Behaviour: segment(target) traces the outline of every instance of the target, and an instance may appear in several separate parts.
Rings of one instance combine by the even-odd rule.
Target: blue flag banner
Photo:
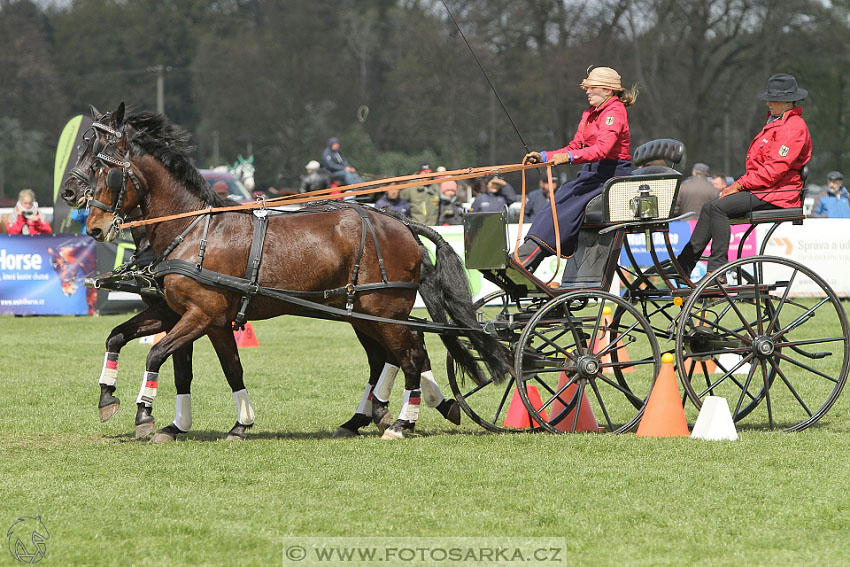
[[[96,242],[88,236],[56,235],[19,236],[0,235],[0,314],[31,315],[55,315],[62,314],[85,315],[94,311],[95,291],[84,287],[84,277],[96,271]]]

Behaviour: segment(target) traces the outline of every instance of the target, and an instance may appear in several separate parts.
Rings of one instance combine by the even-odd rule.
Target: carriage
[[[671,350],[686,399],[699,409],[707,396],[722,396],[730,402],[735,422],[750,416],[761,426],[799,432],[819,420],[835,402],[845,383],[850,362],[850,336],[844,308],[827,282],[808,268],[789,259],[763,255],[773,233],[784,222],[803,223],[803,208],[756,211],[732,222],[749,224],[737,248],[737,259],[695,283],[676,262],[669,224],[690,215],[671,216],[682,176],[672,168],[643,165],[659,159],[677,165],[685,151],[680,141],[655,140],[635,149],[633,176],[608,180],[601,194],[588,204],[576,254],[567,259],[560,285],[539,280],[510,257],[503,215],[490,213],[470,214],[465,219],[466,264],[501,289],[476,302],[485,332],[495,333],[514,355],[513,374],[483,386],[465,386],[463,372],[449,359],[447,369],[452,390],[464,411],[479,425],[493,432],[542,430],[554,433],[598,430],[618,433],[631,430],[638,422],[660,368],[661,352]],[[744,256],[746,239],[760,223],[768,227],[756,255]],[[650,266],[640,266],[633,248],[644,245],[651,258]],[[517,416],[515,406],[520,399],[524,415]],[[618,279],[621,293],[609,293]],[[621,252],[629,261],[620,266]]]
[[[588,205],[576,253],[566,261],[564,278],[558,286],[535,278],[509,256],[505,217],[500,213],[469,214],[465,220],[466,268],[478,270],[500,290],[472,303],[459,259],[434,230],[358,205],[321,201],[298,213],[273,211],[263,203],[221,207],[178,150],[185,135],[151,115],[128,125],[140,132],[135,148],[128,136],[121,107],[99,123],[86,170],[78,175],[91,196],[88,232],[100,240],[116,233],[128,214],[144,202],[143,220],[129,226],[180,220],[148,233],[159,256],[152,270],[123,269],[96,280],[95,285],[123,285],[137,279],[154,292],[175,293],[168,305],[158,303],[135,327],[119,326],[108,339],[101,403],[113,404],[117,353],[108,368],[110,339],[120,348],[128,338],[153,329],[170,331],[148,356],[144,383],[155,383],[160,364],[204,334],[210,335],[235,395],[245,387],[232,335],[223,323],[288,314],[349,321],[368,354],[372,381],[391,358],[405,371],[406,392],[419,387],[419,374],[427,358],[421,333],[436,332],[446,345],[449,383],[458,403],[474,422],[491,431],[627,432],[638,423],[661,366],[661,353],[672,351],[687,399],[698,409],[708,395],[728,398],[736,421],[761,414],[760,426],[799,431],[818,421],[834,403],[846,381],[850,359],[850,330],[838,297],[822,278],[794,260],[763,255],[768,241],[781,222],[802,223],[802,208],[755,212],[743,222],[770,226],[757,256],[743,256],[743,239],[736,260],[695,283],[676,262],[670,235],[671,215],[682,177],[675,169],[660,166],[638,167],[630,177],[612,178]],[[658,139],[635,150],[633,160],[638,166],[660,159],[676,165],[685,153],[681,142]],[[433,319],[429,321],[409,316],[417,288]],[[652,261],[650,267],[638,263],[633,248],[642,237]],[[436,262],[430,263],[419,236],[436,243]],[[321,230],[335,237],[306,250]],[[236,429],[244,436],[245,425],[238,400]],[[137,424],[150,418],[140,403]],[[669,260],[661,261],[655,245],[665,250]],[[292,237],[307,238],[292,247]],[[622,250],[629,262],[617,262]]]

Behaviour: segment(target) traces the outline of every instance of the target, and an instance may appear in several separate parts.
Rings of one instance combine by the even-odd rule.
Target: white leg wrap
[[[119,353],[106,352],[105,356],[104,363],[99,381],[99,384],[111,386],[115,386],[117,379],[117,369]]]
[[[177,394],[176,399],[176,416],[174,421],[174,425],[183,432],[187,432],[191,429],[192,421],[192,409],[191,394]]]
[[[364,415],[371,416],[372,412],[372,388],[371,384],[367,383],[362,397],[356,409],[356,413]]]
[[[243,425],[252,425],[254,421],[255,417],[254,411],[246,388],[238,391],[233,392],[233,397],[236,405],[237,415],[237,421]]]
[[[136,403],[144,403],[147,407],[152,407],[157,392],[158,384],[158,373],[146,371],[143,376],[141,387]]]
[[[405,389],[403,396],[403,403],[401,411],[398,418],[410,422],[414,423],[418,420],[421,395],[419,390],[409,390]]]
[[[385,362],[384,367],[372,393],[376,399],[382,402],[387,402],[389,399],[395,378],[400,368]]]
[[[439,387],[434,378],[432,371],[429,370],[422,373],[420,377],[420,384],[423,397],[426,403],[429,408],[435,408],[445,399]]]

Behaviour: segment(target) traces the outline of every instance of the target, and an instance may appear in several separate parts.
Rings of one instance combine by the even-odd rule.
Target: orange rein
[[[554,191],[550,191],[548,195],[554,224],[554,230],[556,237],[556,254],[557,258],[556,265],[552,278],[545,284],[549,285],[555,278],[560,267],[561,255],[561,243],[558,218],[556,212],[554,197]],[[513,256],[517,263],[521,263],[518,255],[518,251],[522,237],[522,232],[524,213],[526,202],[526,178],[525,169],[523,169],[521,189],[521,198],[522,202],[519,215],[517,233]],[[531,167],[536,167],[547,166],[547,171],[548,182],[551,187],[553,178],[552,175],[552,161],[540,164],[536,164]]]
[[[236,205],[202,209],[143,220],[129,221],[120,225],[120,229],[137,227],[212,213],[237,211],[314,202],[326,199],[332,194],[344,192],[346,197],[385,192],[390,184],[392,188],[401,189],[423,185],[423,180],[427,181],[458,180],[530,169],[545,166],[549,166],[549,176],[551,180],[551,163],[530,165],[516,164],[475,167],[455,170],[394,177],[327,189],[318,190],[296,195],[285,196],[267,200]],[[521,219],[525,206],[525,175],[523,174],[522,205],[520,215]],[[557,234],[557,219],[555,215],[555,225]],[[558,252],[560,252],[560,242],[558,242]]]

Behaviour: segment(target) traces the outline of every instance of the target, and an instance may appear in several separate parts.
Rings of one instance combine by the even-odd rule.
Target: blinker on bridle
[[[128,147],[122,160],[109,154],[108,150],[113,147],[117,148],[118,143],[124,134],[123,130],[117,130],[96,121],[92,126],[93,130],[105,132],[110,138],[104,147],[96,131],[92,148],[92,153],[95,157],[91,167],[90,174],[86,180],[89,186],[86,195],[92,197],[87,200],[87,206],[93,206],[113,215],[113,226],[117,229],[123,224],[126,216],[121,214],[120,210],[127,192],[127,180],[129,176],[138,193],[140,189],[138,181],[130,166],[130,151]],[[112,192],[118,192],[113,208],[93,197],[96,164],[107,173],[106,185]],[[82,172],[76,177],[81,178]]]

